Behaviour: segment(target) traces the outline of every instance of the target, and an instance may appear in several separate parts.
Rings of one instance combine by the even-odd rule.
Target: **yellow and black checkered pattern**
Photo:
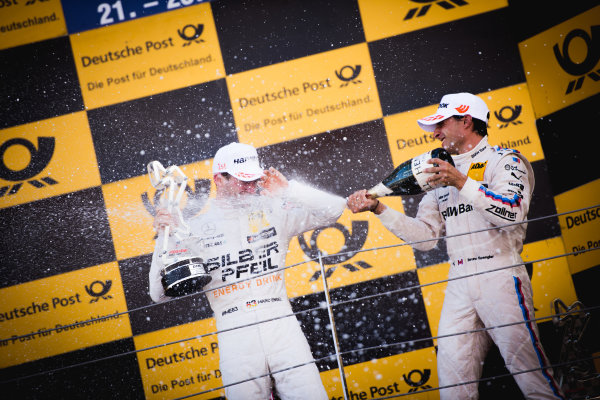
[[[596,32],[600,9],[593,1],[568,2],[549,11],[542,1],[470,0],[393,1],[389,0],[221,1],[166,0],[148,1],[0,0],[0,224],[2,251],[0,290],[0,390],[33,398],[102,398],[125,392],[132,398],[177,398],[221,386],[216,336],[200,336],[215,330],[212,312],[203,294],[152,306],[146,281],[155,240],[152,223],[157,197],[146,176],[146,165],[151,161],[180,166],[191,180],[183,213],[192,217],[211,193],[211,158],[219,147],[236,140],[257,146],[263,165],[342,196],[377,183],[399,163],[439,146],[415,124],[419,117],[433,113],[443,94],[466,91],[480,95],[490,107],[489,142],[519,150],[532,162],[537,182],[528,218],[533,219],[599,204],[599,171],[588,167],[596,152],[585,137],[599,114],[600,70]],[[401,243],[373,215],[344,213],[335,225],[301,235],[291,243],[287,265],[315,258],[320,249],[330,255],[323,260],[334,306],[334,313],[349,389],[353,398],[372,399],[437,386],[435,339],[445,284],[426,285],[446,278],[449,267],[444,241],[428,253],[403,246],[362,253],[358,251]],[[328,320],[319,265],[311,261],[286,271],[288,292],[311,346],[330,398],[343,396]],[[590,306],[599,305],[595,294],[600,268],[598,251],[533,263],[532,279],[537,318],[552,315],[550,301],[560,297],[567,305],[578,299]],[[598,208],[529,223],[523,257],[529,261],[600,247]],[[420,196],[382,199],[385,204],[415,216]],[[539,323],[550,359],[559,357],[551,322]],[[413,394],[414,398],[439,399],[436,391]],[[220,389],[196,397],[210,399],[225,395]],[[597,321],[589,329],[599,334]]]

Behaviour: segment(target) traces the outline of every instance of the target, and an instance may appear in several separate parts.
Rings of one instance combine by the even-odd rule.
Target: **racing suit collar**
[[[487,146],[488,146],[488,143],[487,136],[484,136],[476,146],[468,152],[457,155],[452,155],[453,160],[457,163],[461,163],[465,160],[473,158],[476,153],[477,153]]]

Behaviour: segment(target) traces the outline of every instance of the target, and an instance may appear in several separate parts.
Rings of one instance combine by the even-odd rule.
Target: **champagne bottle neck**
[[[434,188],[426,181],[432,174],[424,170],[432,166],[427,162],[433,158],[438,158],[449,163],[454,166],[454,162],[451,155],[444,148],[437,148],[429,152],[420,155],[404,162],[394,169],[394,171],[380,183],[376,185],[368,191],[369,196],[373,198],[394,195],[416,195]]]

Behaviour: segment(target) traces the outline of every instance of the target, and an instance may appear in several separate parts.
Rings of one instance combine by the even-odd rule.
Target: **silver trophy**
[[[211,277],[202,258],[194,255],[193,239],[188,224],[184,221],[180,206],[181,200],[186,187],[188,179],[178,166],[171,166],[165,169],[159,161],[151,161],[147,167],[149,176],[152,186],[162,194],[161,201],[166,202],[166,209],[177,219],[178,225],[172,229],[168,224],[164,229],[163,248],[159,255],[160,261],[163,265],[161,272],[161,281],[166,295],[173,297],[181,296],[201,291],[203,287],[211,281]]]

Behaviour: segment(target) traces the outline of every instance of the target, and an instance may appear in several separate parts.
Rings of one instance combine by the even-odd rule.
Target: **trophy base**
[[[172,297],[178,297],[202,291],[203,288],[211,281],[211,277],[206,270],[206,266],[201,258],[196,257],[179,261],[165,267],[163,276],[161,280],[166,295]]]

